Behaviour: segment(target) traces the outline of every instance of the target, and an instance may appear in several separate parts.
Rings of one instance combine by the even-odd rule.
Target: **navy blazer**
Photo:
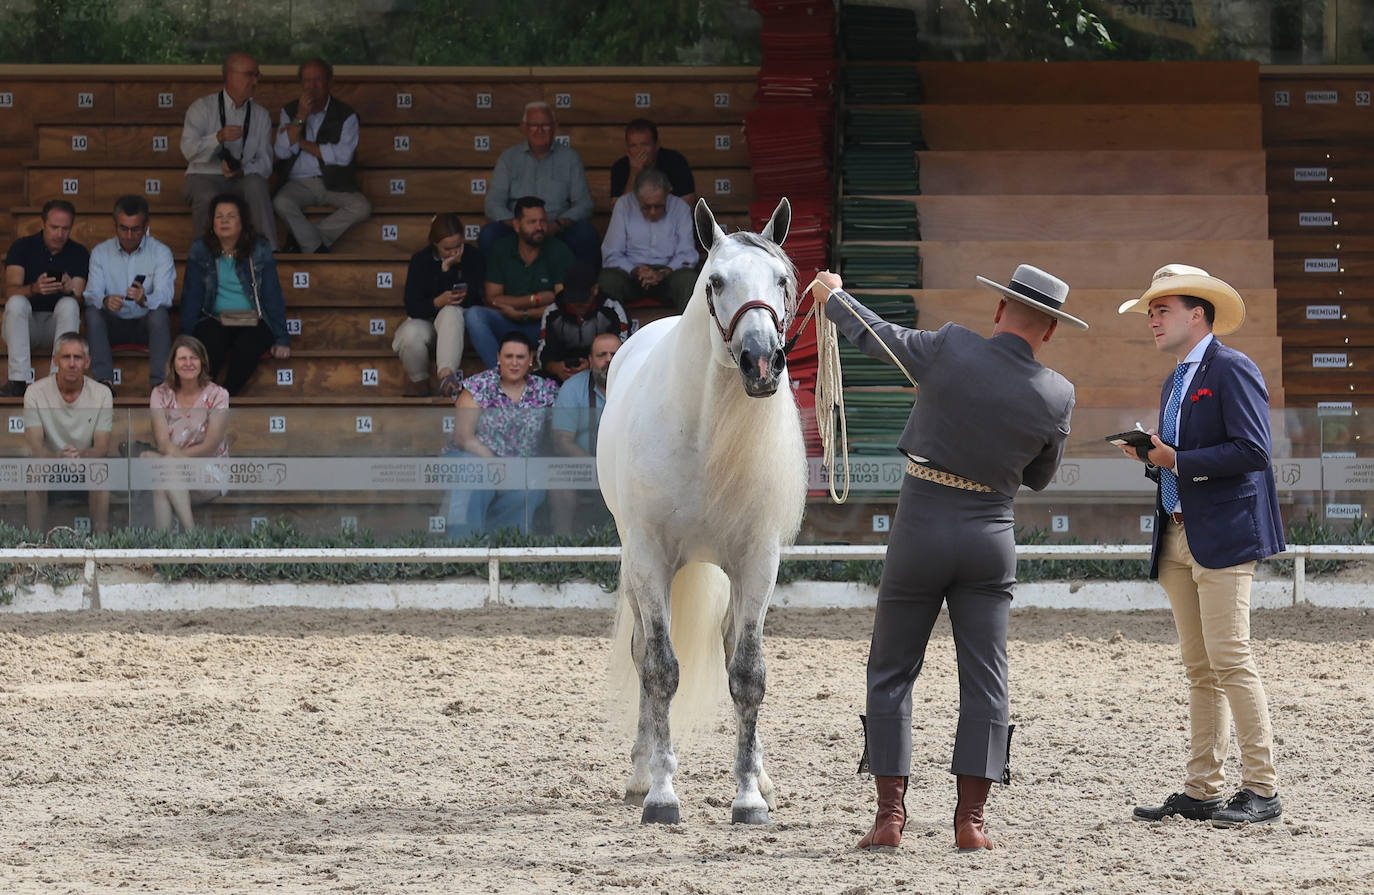
[[[1181,403],[1177,466],[1182,468],[1178,483],[1188,545],[1195,560],[1205,568],[1223,568],[1265,558],[1286,548],[1270,455],[1269,400],[1263,377],[1256,365],[1245,355],[1212,339]],[[1167,518],[1157,493],[1150,577],[1157,579],[1161,541]],[[1168,376],[1162,387],[1159,427],[1162,431],[1163,411],[1172,391],[1173,375]]]

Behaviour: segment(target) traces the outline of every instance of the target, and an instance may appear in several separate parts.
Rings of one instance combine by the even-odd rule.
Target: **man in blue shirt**
[[[40,232],[14,240],[5,259],[6,290],[8,294],[3,317],[3,337],[7,347],[9,380],[0,390],[0,397],[22,397],[33,374],[30,364],[32,348],[53,346],[56,335],[79,330],[81,306],[77,297],[84,291],[90,257],[86,248],[70,239],[76,213],[74,206],[66,200],[54,199],[44,205],[41,212],[42,228]]]
[[[149,233],[149,203],[140,195],[124,195],[116,201],[113,212],[115,236],[97,245],[90,256],[89,274],[84,294],[88,339],[91,349],[92,377],[114,390],[112,344],[141,344],[149,347],[149,384],[151,388],[164,382],[170,343],[169,311],[175,294],[175,269],[172,251]]]
[[[640,172],[635,181],[634,191],[617,199],[602,247],[603,265],[598,284],[602,293],[624,304],[647,298],[674,307],[680,314],[690,299],[695,286],[699,256],[695,241],[691,208],[671,194],[671,185],[665,172],[650,168]]]
[[[561,387],[555,400],[552,421],[553,448],[558,455],[573,457],[593,457],[596,450],[596,433],[605,404],[608,372],[612,360],[622,343],[618,334],[604,332],[593,339],[588,368],[568,378]],[[606,511],[598,490],[592,489],[583,491],[549,490],[550,520],[556,533],[573,534],[575,521],[582,530],[599,520],[597,510],[604,516]],[[578,514],[579,494],[585,494],[592,503]]]
[[[569,247],[577,258],[595,269],[600,267],[599,235],[590,221],[593,205],[582,161],[576,150],[555,141],[556,123],[552,109],[547,102],[531,102],[525,106],[521,128],[527,140],[502,152],[494,169],[485,200],[484,212],[489,221],[479,235],[478,248],[488,258],[495,243],[514,231],[515,201],[523,196],[537,196],[544,201],[547,214],[547,235],[557,237]]]

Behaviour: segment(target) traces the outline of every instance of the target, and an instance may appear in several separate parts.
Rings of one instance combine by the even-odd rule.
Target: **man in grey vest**
[[[300,253],[326,253],[348,228],[370,216],[371,204],[358,188],[355,170],[356,152],[359,136],[359,118],[352,108],[331,95],[333,71],[329,62],[312,58],[297,69],[302,87],[302,97],[287,104],[282,110],[275,145],[279,189],[272,201],[276,213],[287,225]],[[308,206],[327,206],[335,210],[318,224],[307,219],[304,209]]]
[[[840,277],[823,271],[813,294],[840,331],[866,355],[890,362],[889,351],[919,384],[919,395],[898,445],[908,460],[879,589],[867,672],[866,751],[859,770],[874,773],[879,804],[875,823],[858,848],[896,848],[906,819],[904,799],[910,766],[912,686],[922,667],[926,645],[943,602],[948,605],[958,659],[961,704],[950,771],[958,777],[954,840],[962,851],[993,848],[983,830],[983,810],[992,781],[1009,782],[1010,739],[1006,637],[1015,568],[1013,500],[1022,484],[1039,491],[1051,482],[1062,457],[1075,398],[1072,383],[1036,361],[1035,354],[1063,322],[1086,330],[1088,324],[1062,311],[1069,285],[1035,267],[1020,265],[1007,286],[979,276],[978,281],[1000,293],[991,339],[950,322],[937,331],[909,329],[885,322],[843,291]]]

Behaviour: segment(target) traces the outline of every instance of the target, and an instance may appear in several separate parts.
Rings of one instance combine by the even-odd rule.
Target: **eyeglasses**
[[[657,210],[662,210],[666,209],[666,203],[646,203],[640,202],[639,206],[643,212],[647,212]]]
[[[553,124],[549,123],[528,123],[526,127],[531,130],[550,130],[553,128]]]
[[[140,224],[140,225],[129,227],[121,225],[117,225],[117,231],[122,234],[135,235],[144,232],[146,229],[147,224]]]

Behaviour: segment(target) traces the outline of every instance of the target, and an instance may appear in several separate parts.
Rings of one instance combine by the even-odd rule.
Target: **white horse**
[[[795,268],[780,247],[790,223],[790,205],[784,197],[761,233],[723,233],[703,199],[695,208],[696,232],[709,253],[683,316],[657,320],[638,331],[617,354],[610,369],[607,402],[599,429],[597,465],[601,488],[616,521],[622,543],[620,661],[627,675],[631,657],[639,677],[639,714],[626,801],[643,805],[642,822],[678,823],[680,804],[671,783],[677,764],[670,733],[669,708],[679,688],[679,656],[684,698],[693,688],[714,698],[724,672],[737,715],[736,794],[732,804],[732,822],[767,823],[774,802],[771,782],[764,770],[756,722],[767,679],[761,646],[763,621],[774,589],[781,548],[796,536],[804,507],[807,471],[799,414],[786,375],[784,333],[797,304]],[[674,709],[674,724],[686,720]]]

